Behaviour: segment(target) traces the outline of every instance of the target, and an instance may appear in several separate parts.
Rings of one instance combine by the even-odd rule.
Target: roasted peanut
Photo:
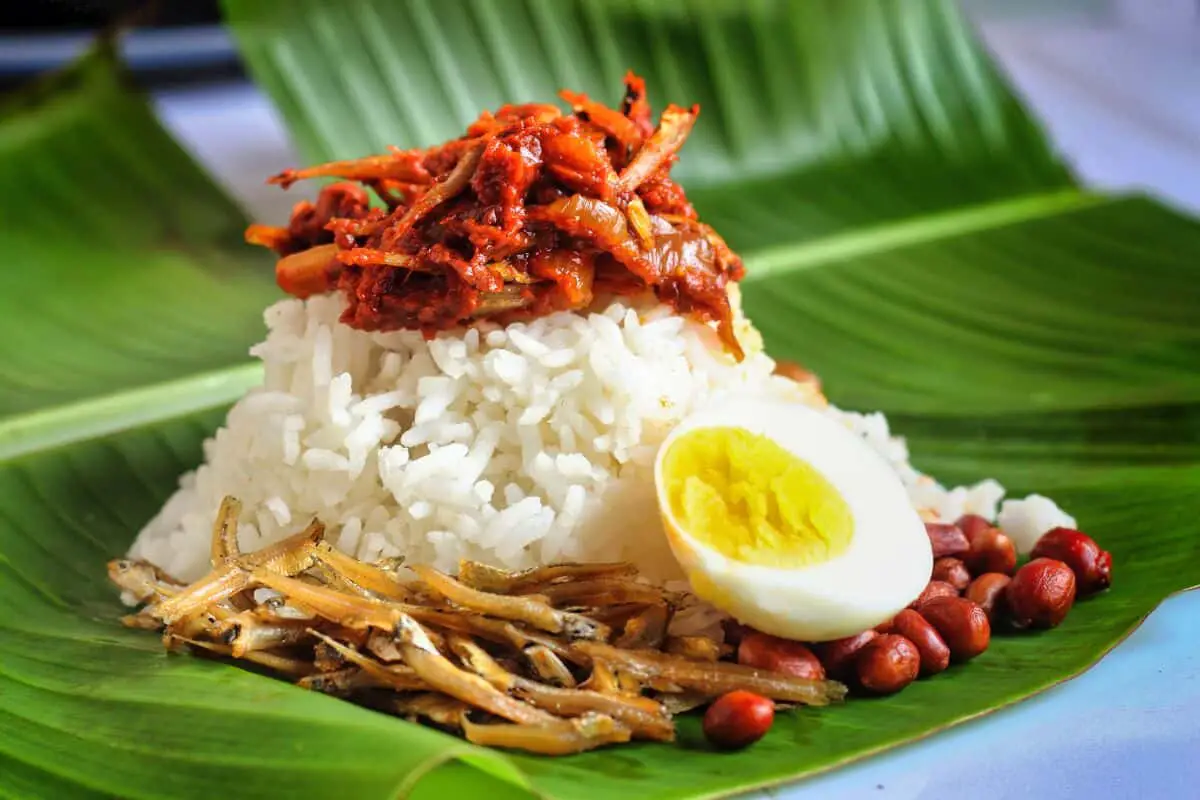
[[[920,610],[921,606],[928,601],[938,597],[958,597],[959,591],[952,585],[943,581],[932,580],[925,588],[922,592],[909,606],[909,608]]]
[[[1031,553],[1031,559],[1048,558],[1064,562],[1075,574],[1077,595],[1082,596],[1107,589],[1111,583],[1112,558],[1110,553],[1102,550],[1092,538],[1077,530],[1060,527],[1048,532],[1039,539]]]
[[[843,680],[854,674],[854,663],[859,650],[867,643],[876,637],[877,633],[873,630],[868,630],[856,635],[836,640],[814,644],[814,648],[828,676],[835,679]]]
[[[966,536],[958,527],[949,524],[925,522],[925,529],[930,540],[934,559],[946,556],[959,556],[969,551],[969,543]]]
[[[998,528],[977,529],[969,538],[969,552],[962,557],[969,572],[973,575],[995,572],[1011,575],[1015,569],[1017,560],[1016,548],[1011,539]]]
[[[991,629],[987,616],[983,609],[974,602],[958,597],[942,597],[933,599],[921,606],[919,612],[939,633],[950,650],[952,661],[963,662],[975,657],[984,652],[989,645]]]
[[[920,657],[920,672],[924,675],[931,675],[945,670],[949,665],[951,654],[946,642],[933,626],[919,613],[910,609],[905,609],[895,616],[893,623],[895,633],[911,641],[917,649]]]
[[[802,643],[777,637],[756,631],[750,631],[743,635],[737,650],[738,663],[809,680],[824,680],[825,671],[821,663],[813,652]]]
[[[969,540],[976,533],[985,529],[995,527],[985,518],[976,514],[966,514],[959,518],[954,524],[961,529]]]
[[[1004,613],[1006,608],[1005,591],[1011,580],[1010,576],[1000,573],[986,573],[976,578],[968,587],[964,595],[965,598],[979,605],[985,612],[991,625],[995,626]]]
[[[1005,592],[1005,598],[1011,620],[1016,627],[1052,628],[1061,623],[1068,613],[1075,599],[1076,589],[1075,575],[1069,566],[1061,561],[1047,558],[1038,558],[1026,564],[1014,575]]]
[[[966,589],[971,580],[970,573],[962,560],[952,557],[941,557],[933,563],[932,580],[948,583],[960,592]]]
[[[709,706],[704,716],[702,725],[705,736],[713,744],[724,749],[736,749],[748,746],[759,740],[769,731],[774,719],[774,703],[767,698],[745,690],[735,690],[721,696]]]
[[[894,634],[885,634],[876,637],[862,648],[856,660],[856,670],[860,684],[870,691],[881,694],[889,694],[898,691],[913,682],[918,677],[920,666],[920,654],[915,644],[903,636]]]

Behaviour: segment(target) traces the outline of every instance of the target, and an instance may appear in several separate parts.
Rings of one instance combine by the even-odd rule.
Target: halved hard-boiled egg
[[[916,598],[930,579],[933,553],[923,523],[893,469],[858,436],[836,420],[809,406],[765,397],[745,395],[687,417],[671,432],[659,451],[654,471],[658,500],[670,546],[698,596],[747,625],[767,633],[796,640],[821,641],[853,635],[886,621]]]

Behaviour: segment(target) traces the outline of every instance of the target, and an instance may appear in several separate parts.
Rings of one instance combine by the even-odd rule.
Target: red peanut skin
[[[969,551],[969,543],[967,537],[957,526],[943,523],[935,523],[925,522],[926,534],[930,540],[933,555],[935,559],[947,556],[959,556]]]
[[[1076,590],[1074,572],[1063,562],[1047,558],[1040,558],[1029,562],[1018,571],[1006,588],[1005,597],[1011,621],[1015,627],[1052,628],[1060,624],[1068,614],[1074,602]]]
[[[737,650],[738,663],[799,678],[813,680],[824,680],[825,670],[817,656],[803,643],[777,637],[757,631],[751,631],[743,634]]]
[[[856,657],[861,648],[878,635],[873,629],[849,637],[815,644],[814,647],[828,676],[843,681],[854,674]]]
[[[1005,595],[1007,587],[1011,580],[1010,576],[999,573],[986,573],[975,578],[965,592],[964,597],[980,606],[987,614],[990,624],[994,627],[1006,612],[1007,606]]]
[[[922,592],[909,606],[909,608],[920,610],[921,606],[935,598],[942,597],[957,597],[959,594],[958,590],[950,584],[942,581],[932,580]]]
[[[994,572],[1011,575],[1015,571],[1017,560],[1016,548],[1011,539],[998,528],[990,527],[976,530],[969,538],[970,549],[962,558],[972,576],[990,572]]]
[[[956,521],[955,525],[960,528],[969,540],[977,533],[985,529],[994,527],[987,519],[979,515],[973,514],[965,514]]]
[[[920,613],[906,608],[895,616],[893,623],[895,633],[911,641],[917,649],[920,657],[920,674],[925,675],[937,674],[949,666],[951,655],[950,650],[945,641],[933,626]]]
[[[915,644],[903,636],[892,634],[885,634],[876,637],[861,649],[856,660],[856,666],[859,682],[862,687],[877,694],[890,694],[900,690],[916,680],[920,669],[920,653]]]
[[[962,560],[952,557],[943,557],[936,560],[933,566],[932,580],[948,583],[960,592],[964,591],[971,582],[971,574]]]
[[[939,633],[950,650],[952,661],[965,662],[983,653],[990,643],[991,626],[983,609],[975,603],[960,597],[944,597],[931,600],[919,609],[921,614]]]
[[[1051,530],[1041,537],[1031,553],[1031,559],[1046,558],[1054,559],[1065,563],[1075,573],[1077,595],[1084,596],[1107,589],[1111,584],[1112,558],[1110,553],[1102,550],[1092,538],[1077,530],[1060,527]]]
[[[774,703],[765,697],[743,690],[735,690],[720,697],[710,705],[704,716],[702,725],[706,738],[715,745],[723,749],[740,749],[756,742],[768,732],[774,721]]]

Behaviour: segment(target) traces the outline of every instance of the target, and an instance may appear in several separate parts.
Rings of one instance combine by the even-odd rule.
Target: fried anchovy
[[[261,568],[289,576],[299,574],[312,567],[315,562],[315,547],[322,542],[325,534],[325,525],[315,518],[305,529],[272,545],[239,557],[238,562],[245,570],[250,571]]]
[[[404,661],[403,652],[395,635],[390,633],[374,632],[368,637],[365,648],[384,662],[393,663]],[[440,652],[446,647],[446,638],[436,631],[423,627],[422,629],[427,639],[428,649]]]
[[[617,673],[618,684],[622,693],[635,696],[640,696],[643,690],[642,683],[634,674],[627,670],[619,670]]]
[[[347,662],[339,651],[322,641],[318,641],[313,647],[313,659],[314,667],[321,673],[333,673],[341,671],[347,668]]]
[[[531,645],[523,650],[523,653],[534,670],[542,680],[557,686],[569,688],[576,686],[576,680],[568,668],[554,651],[542,645]]]
[[[338,696],[345,696],[353,693],[380,685],[379,681],[364,670],[356,666],[350,666],[339,670],[317,673],[306,676],[297,681],[298,686],[313,691]]]
[[[459,612],[414,608],[408,611],[417,621],[428,627],[472,635],[497,644],[504,644],[521,650],[532,642],[527,633],[508,621],[491,619],[477,615]]]
[[[164,625],[162,630],[165,641],[173,638],[188,639],[200,637],[213,637],[221,621],[211,607],[203,612],[184,617],[171,625]]]
[[[670,608],[665,604],[660,602],[649,606],[643,611],[627,621],[621,635],[615,642],[616,646],[625,649],[648,648],[657,648],[662,645],[670,619]]]
[[[239,557],[241,553],[238,541],[238,520],[243,506],[239,500],[231,496],[225,496],[221,502],[214,522],[211,543],[211,560],[212,566],[217,567],[229,559]]]
[[[599,660],[594,660],[592,666],[592,672],[586,681],[582,684],[582,688],[605,694],[617,694],[622,692],[617,676],[606,662]]]
[[[251,574],[255,583],[279,592],[285,596],[289,604],[350,629],[360,630],[370,627],[386,630],[393,630],[403,610],[392,603],[344,593],[323,585],[316,585],[261,569]]]
[[[336,285],[339,269],[336,259],[340,252],[336,244],[331,243],[319,245],[281,257],[276,263],[275,270],[277,284],[289,293],[302,298],[332,290]]]
[[[122,616],[120,619],[121,624],[126,627],[137,629],[153,631],[161,631],[163,627],[162,623],[143,609],[135,613]]]
[[[465,609],[496,617],[525,623],[551,633],[561,633],[572,639],[605,640],[610,632],[607,627],[584,616],[558,610],[541,601],[525,596],[513,596],[489,593],[474,589],[430,567],[421,565],[413,567],[419,578],[436,593],[453,603]]]
[[[666,693],[657,698],[670,715],[676,715],[686,713],[709,703],[713,698],[709,695],[697,692],[687,692],[683,693]]]
[[[613,629],[624,628],[628,621],[645,610],[645,604],[622,604],[618,605],[595,607],[587,609],[588,616],[607,625]]]
[[[312,666],[308,662],[266,651],[247,653],[243,659],[270,669],[281,674],[296,677],[305,677],[313,672]],[[227,657],[232,657],[232,648],[226,645],[200,640],[183,638],[176,636],[175,641]]]
[[[571,644],[544,633],[534,631],[522,630],[521,632],[531,643],[545,647],[561,659],[574,665],[586,667],[590,662],[587,656],[575,651]]]
[[[448,645],[452,651],[468,669],[483,678],[494,687],[505,692],[510,691],[514,683],[516,676],[502,666],[489,654],[481,647],[466,637],[460,636],[451,636],[448,640]]]
[[[643,250],[648,250],[654,247],[656,242],[653,233],[652,223],[649,213],[640,197],[634,195],[627,204],[625,211],[629,226],[638,238]]]
[[[688,110],[670,104],[662,113],[659,126],[621,173],[618,179],[618,192],[632,192],[671,159],[683,145],[695,122],[699,107]]]
[[[249,576],[240,566],[232,562],[227,562],[203,578],[186,589],[151,606],[148,611],[165,624],[170,625],[200,612],[217,601],[225,599],[247,588],[249,581]]]
[[[335,571],[319,563],[306,572],[305,579],[311,578],[317,583],[350,595],[367,598],[373,598],[377,596]]]
[[[554,721],[554,717],[523,702],[516,700],[495,688],[483,678],[454,666],[451,662],[435,650],[420,645],[425,633],[411,617],[403,616],[398,627],[398,634],[404,659],[417,675],[435,689],[497,716],[524,725],[536,725]]]
[[[405,606],[404,611],[428,629],[472,635],[487,641],[521,650],[531,645],[543,646],[562,659],[576,665],[586,665],[589,659],[572,650],[569,644],[544,633],[523,628],[507,620],[492,619],[472,613],[426,608],[419,606]]]
[[[378,685],[401,691],[424,690],[429,688],[429,684],[420,678],[413,669],[404,665],[385,665],[313,629],[312,635],[340,653],[343,659],[358,668]]]
[[[467,666],[499,690],[507,692],[555,715],[576,717],[595,712],[611,717],[628,726],[640,738],[667,741],[674,740],[674,725],[663,707],[649,698],[609,694],[580,689],[552,687],[508,672],[477,645],[462,637],[453,637],[448,644]]]
[[[132,559],[115,559],[108,562],[107,570],[110,581],[123,591],[127,592],[139,603],[162,600],[175,595],[185,588],[183,584],[149,562]]]
[[[522,750],[545,755],[567,755],[581,752],[608,744],[628,742],[631,737],[629,729],[610,718],[599,715],[589,715],[578,719],[562,720],[539,724],[475,724],[464,718],[463,729],[467,740],[479,745]]]
[[[515,572],[507,571],[477,562],[462,560],[459,566],[459,580],[473,589],[502,594],[515,594],[536,589],[562,579],[582,580],[596,578],[629,576],[636,574],[636,569],[631,563],[625,562],[589,564],[565,563],[532,568]]]
[[[266,548],[224,562],[205,577],[174,596],[164,599],[152,607],[151,613],[168,625],[247,588],[252,570],[288,576],[300,574],[315,564],[314,545],[324,536],[324,525],[315,519],[306,529]]]
[[[414,721],[421,717],[442,727],[460,730],[470,708],[466,703],[439,693],[425,692],[415,694],[395,695],[383,700],[382,709]]]
[[[369,636],[366,643],[366,650],[381,661],[388,664],[399,663],[403,661],[403,655],[395,638],[391,634],[380,631],[376,631]]]
[[[342,578],[367,591],[387,600],[405,601],[411,599],[411,594],[393,572],[358,560],[341,552],[325,541],[316,545],[316,557],[319,562]]]
[[[506,285],[496,292],[481,292],[479,301],[472,312],[473,317],[482,317],[494,315],[500,312],[519,309],[532,304],[534,298],[519,285]]]
[[[624,147],[632,149],[641,143],[643,136],[636,123],[623,113],[592,100],[585,94],[562,89],[558,95],[571,105],[576,114],[585,114],[587,119],[612,137]]]
[[[396,153],[382,154],[355,159],[331,162],[303,169],[288,169],[270,178],[268,182],[282,185],[286,188],[296,181],[317,177],[331,177],[361,179],[367,178],[394,179],[417,184],[428,184],[432,179],[428,172],[420,165],[419,160],[398,158]]]
[[[703,636],[673,636],[667,638],[663,650],[668,653],[681,656],[690,660],[710,662],[715,662],[719,660],[722,654],[722,646],[713,639]]]
[[[456,165],[446,176],[417,198],[407,209],[397,223],[391,233],[395,241],[400,241],[407,232],[425,216],[438,206],[452,198],[467,187],[479,164],[484,150],[484,143],[478,141],[462,153]]]
[[[663,604],[668,598],[663,591],[650,585],[623,578],[605,577],[564,582],[542,587],[539,590],[552,605],[559,606],[607,606],[631,603],[636,604]]]
[[[646,650],[630,651],[595,642],[580,642],[575,645],[576,649],[595,659],[604,660],[617,667],[618,673],[627,672],[642,681],[654,684],[661,682],[714,695],[740,689],[756,692],[771,699],[804,703],[810,705],[823,705],[844,699],[847,687],[835,681],[801,679],[733,663],[712,663],[692,661],[682,657]]]
[[[660,741],[672,741],[675,737],[675,728],[670,716],[664,707],[650,698],[618,694],[608,694],[586,690],[554,687],[518,677],[511,691],[514,696],[552,713],[562,716],[577,716],[593,712],[610,716],[630,728],[636,737]]]
[[[217,640],[230,646],[234,658],[241,658],[250,652],[275,649],[299,644],[310,638],[308,631],[311,623],[304,620],[295,620],[264,622],[252,611],[242,612],[219,623],[214,632]]]

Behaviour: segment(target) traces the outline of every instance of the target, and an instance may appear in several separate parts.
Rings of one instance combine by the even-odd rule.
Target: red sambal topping
[[[245,238],[277,252],[276,278],[280,288],[298,298],[340,289],[348,302],[341,321],[361,330],[419,329],[428,336],[486,318],[503,322],[589,307],[596,296],[653,294],[679,312],[716,325],[724,345],[740,359],[742,353],[734,334],[726,284],[743,278],[744,265],[713,229],[703,223],[669,173],[700,109],[668,105],[655,128],[642,79],[629,73],[620,111],[573,92],[560,93],[573,110],[567,115],[551,104],[510,105],[481,115],[460,138],[432,148],[404,150],[284,172],[269,179],[285,188],[305,178],[334,177],[345,180],[322,188],[315,203],[298,202],[286,228],[250,225]],[[384,207],[372,207],[367,188],[381,198]]]

